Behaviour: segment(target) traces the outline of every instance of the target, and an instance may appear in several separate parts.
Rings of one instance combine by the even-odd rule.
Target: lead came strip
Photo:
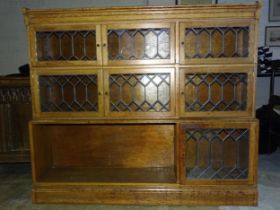
[[[150,28],[148,29],[129,29],[109,30],[107,31],[108,41],[108,60],[139,60],[162,59],[170,59],[170,29],[166,28]]]
[[[150,73],[146,74],[110,74],[110,110],[113,112],[166,112],[170,111],[170,74],[166,73]]]
[[[94,30],[88,31],[54,31],[36,32],[37,47],[37,59],[40,61],[45,61],[68,60],[97,60],[96,53],[96,34]]]
[[[193,28],[185,28],[185,59],[196,58],[211,58],[234,57],[248,57],[249,53],[249,27],[197,27]]]
[[[96,112],[98,111],[98,98],[97,75],[64,75],[62,76],[52,75],[49,76],[40,76],[39,79],[40,94],[41,110],[43,112],[70,112],[74,111],[79,112],[83,112],[87,111]]]
[[[214,128],[212,129],[186,129],[185,134],[186,156],[185,154],[186,168],[186,175],[188,179],[248,179],[248,173],[249,129],[236,129],[232,128],[228,129],[219,129]]]
[[[247,87],[248,79],[246,73],[186,73],[185,76],[185,92],[184,90],[185,98],[185,112],[206,111],[242,111],[246,110],[247,106]]]

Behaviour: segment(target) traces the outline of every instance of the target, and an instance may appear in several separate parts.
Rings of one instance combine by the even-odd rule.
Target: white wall
[[[280,26],[280,21],[278,22],[269,22],[268,20],[269,4],[269,0],[263,0],[261,12],[261,15],[259,27],[259,46],[264,46],[265,44],[265,30],[266,26]],[[264,104],[267,104],[269,96],[269,90],[270,78],[257,78],[257,92],[256,103],[257,107],[258,107]],[[273,53],[273,59],[280,59],[280,47],[272,47],[271,49]],[[280,95],[280,77],[277,77],[275,81],[275,94]]]
[[[1,30],[0,35],[0,75],[10,74],[18,72],[18,67],[28,62],[26,32],[21,12],[21,8],[25,7],[32,8],[55,8],[59,7],[63,8],[76,7],[93,7],[131,5],[144,5],[148,2],[151,4],[174,4],[174,0],[101,0],[84,0],[80,1],[74,0],[0,0],[0,26]],[[257,81],[257,98],[256,96],[257,107],[267,103],[269,91],[269,78],[258,78]],[[264,0],[261,14],[260,25],[259,45],[264,46],[265,26],[272,25],[276,25],[280,26],[280,22],[274,22],[272,23],[268,22],[268,4],[269,0]],[[219,0],[220,3],[239,3],[254,2],[254,0]],[[274,59],[280,59],[280,48],[273,48],[273,53]],[[278,77],[276,81],[276,88],[275,86],[276,93],[280,95],[280,78]]]

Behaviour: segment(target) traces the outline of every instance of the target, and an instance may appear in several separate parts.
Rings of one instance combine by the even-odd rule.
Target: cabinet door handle
[[[186,43],[182,42],[181,41],[181,45],[184,45]]]
[[[182,95],[186,94],[182,91],[181,94]]]
[[[100,92],[98,92],[98,95],[101,96],[103,94]]]
[[[106,43],[103,43],[103,47],[106,47]]]
[[[97,47],[100,47],[100,44],[96,44]]]
[[[108,92],[106,90],[105,95],[108,96]]]

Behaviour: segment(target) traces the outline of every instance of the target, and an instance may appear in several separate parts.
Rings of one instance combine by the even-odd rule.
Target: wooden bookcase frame
[[[256,205],[258,200],[257,181],[257,171],[258,123],[255,117],[255,95],[258,26],[260,3],[254,4],[171,6],[130,7],[39,10],[23,9],[28,33],[31,74],[31,84],[33,108],[33,119],[29,125],[33,183],[32,192],[33,203],[94,203],[119,204],[226,205]],[[248,129],[250,133],[248,140],[248,178],[231,180],[222,179],[202,180],[198,179],[190,180],[186,179],[185,164],[184,135],[183,130],[189,128]],[[229,74],[240,73],[247,75],[247,84],[246,109],[241,111],[185,112],[183,92],[185,73]],[[156,73],[168,73],[170,77],[169,95],[170,101],[170,111],[164,112],[122,111],[114,112],[110,111],[110,86],[109,76],[120,74],[129,75],[152,74]],[[42,112],[40,102],[40,76],[90,75],[97,74],[98,94],[98,112],[80,112],[71,110],[66,112]],[[195,58],[185,59],[184,45],[185,27],[200,28],[248,27],[249,32],[248,44],[248,57]],[[129,36],[133,36],[133,30],[150,29],[155,33],[157,28],[169,28],[169,58],[144,58],[140,60],[119,58],[109,61],[107,31],[111,29],[129,31]],[[36,32],[64,31],[95,30],[96,61],[79,58],[45,61],[38,61],[36,47]],[[173,170],[166,171],[157,169],[162,151],[175,152],[170,156],[165,156],[163,165],[168,165]],[[114,169],[112,162],[122,163],[119,169]],[[98,157],[104,165],[97,171]],[[147,93],[143,89],[135,93],[143,96]],[[98,148],[104,149],[104,154],[94,150]],[[81,173],[88,179],[81,180]],[[140,39],[145,42],[145,35]],[[133,158],[138,158],[133,165]],[[99,177],[103,173],[104,180]],[[122,157],[118,151],[123,151]],[[162,93],[156,92],[157,97]]]

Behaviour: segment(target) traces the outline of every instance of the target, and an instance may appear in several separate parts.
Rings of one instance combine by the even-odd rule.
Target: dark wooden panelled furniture
[[[0,76],[0,126],[1,130],[0,135],[0,163],[13,162],[30,162],[29,147],[28,126],[28,122],[32,117],[31,100],[30,85],[30,81],[28,77]]]
[[[256,184],[257,172],[257,161],[258,123],[255,117],[255,104],[256,50],[259,3],[246,5],[166,6],[136,7],[30,10],[24,10],[29,40],[33,110],[33,119],[30,123],[30,130],[33,178],[33,201],[37,203],[104,203],[133,204],[166,204],[235,205],[256,205],[258,197]]]

